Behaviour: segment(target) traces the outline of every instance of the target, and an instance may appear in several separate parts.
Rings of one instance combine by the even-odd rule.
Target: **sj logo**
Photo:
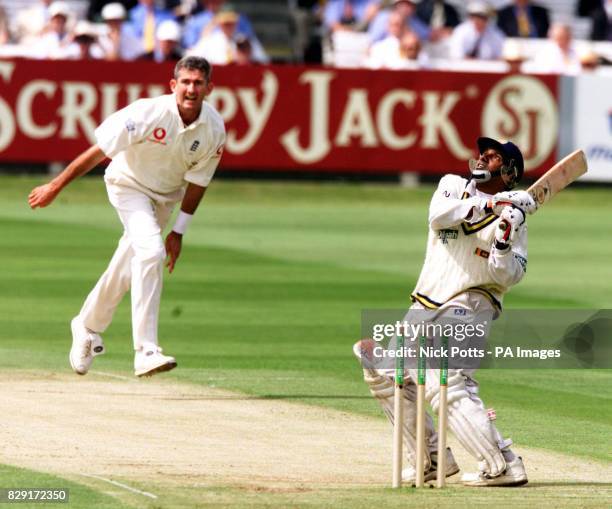
[[[167,144],[165,139],[167,134],[166,130],[162,127],[158,127],[153,130],[152,136],[148,137],[147,140],[156,143],[160,144],[165,145]]]
[[[525,167],[527,171],[536,167],[549,157],[556,145],[559,122],[559,111],[556,100],[548,86],[538,78],[531,76],[521,76],[513,75],[499,81],[491,90],[485,101],[481,122],[481,131],[494,138],[512,139],[521,147],[525,161]]]

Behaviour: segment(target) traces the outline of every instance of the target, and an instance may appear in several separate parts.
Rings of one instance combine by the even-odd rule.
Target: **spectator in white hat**
[[[59,57],[64,59],[79,60],[101,59],[104,58],[104,52],[97,42],[98,34],[94,26],[87,21],[81,20],[76,25],[71,37],[72,41],[61,53]]]
[[[126,8],[120,3],[114,2],[106,5],[102,8],[101,15],[106,25],[106,29],[99,39],[99,43],[104,51],[106,60],[123,60],[130,61],[139,57],[143,52],[141,40],[136,34],[134,30],[130,24],[125,22],[127,15]]]
[[[463,59],[496,60],[501,59],[502,55],[505,36],[490,20],[492,10],[487,2],[477,1],[471,1],[467,7],[468,19],[456,27],[450,39],[450,58]]]
[[[64,52],[67,46],[71,42],[71,37],[68,28],[68,22],[72,15],[72,13],[67,3],[62,1],[55,1],[48,8],[49,20],[46,28],[44,32],[32,42],[32,50],[31,55],[36,58],[62,58]]]
[[[179,24],[172,20],[166,20],[159,25],[156,32],[156,37],[157,43],[154,51],[142,55],[140,59],[145,60],[151,60],[158,62],[179,61],[182,57],[182,52],[180,44],[181,38],[181,28]]]
[[[138,5],[138,0],[88,0],[88,7],[86,15],[86,19],[92,22],[99,22],[103,19],[102,12],[103,8],[107,5],[111,3],[120,3],[123,7],[127,13],[133,8]]]

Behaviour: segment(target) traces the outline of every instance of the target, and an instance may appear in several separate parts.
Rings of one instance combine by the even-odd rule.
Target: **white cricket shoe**
[[[446,477],[449,477],[458,473],[460,469],[451,451],[450,447],[447,447],[446,452],[447,455],[446,460]],[[428,481],[435,480],[437,476],[437,452],[433,452],[430,454],[431,458],[431,465],[428,470],[426,470],[424,477],[424,481]],[[402,482],[413,483],[416,481],[416,471],[413,465],[410,465],[402,470]]]
[[[513,461],[506,464],[506,468],[502,474],[496,477],[492,477],[488,474],[484,472],[472,473],[467,473],[462,476],[462,482],[465,486],[484,487],[504,487],[519,486],[527,483],[528,481],[525,469],[521,457],[516,457]]]
[[[145,376],[149,376],[174,369],[177,365],[175,358],[170,356],[163,355],[162,350],[159,346],[149,343],[143,346],[141,350],[136,352],[134,363],[135,375],[139,377]]]
[[[70,363],[74,371],[80,375],[85,375],[88,371],[93,361],[94,357],[105,353],[105,348],[101,336],[85,327],[80,317],[78,316],[71,321],[71,328],[73,340],[69,356]]]

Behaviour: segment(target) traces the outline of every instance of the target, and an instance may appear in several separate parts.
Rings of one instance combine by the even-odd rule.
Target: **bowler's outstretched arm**
[[[89,172],[106,158],[105,154],[97,145],[93,145],[88,149],[77,157],[58,175],[47,184],[34,188],[30,193],[28,199],[29,204],[32,209],[39,207],[45,207],[51,204],[64,187],[65,187],[73,180]]]

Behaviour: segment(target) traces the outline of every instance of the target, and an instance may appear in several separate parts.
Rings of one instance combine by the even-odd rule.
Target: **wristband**
[[[174,225],[172,229],[173,232],[183,235],[187,229],[194,215],[185,213],[181,210],[178,214]]]

